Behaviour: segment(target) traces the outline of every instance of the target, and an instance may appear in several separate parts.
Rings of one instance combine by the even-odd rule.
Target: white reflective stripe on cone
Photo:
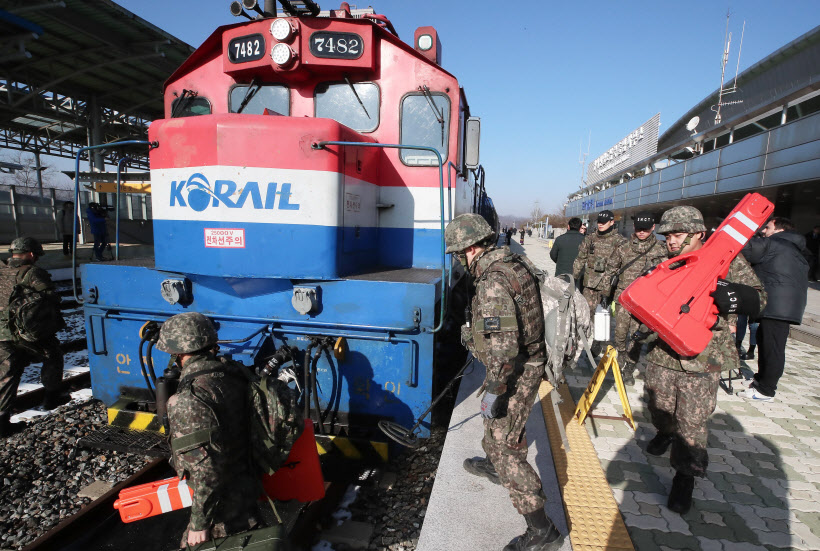
[[[157,494],[162,514],[173,510],[168,493],[169,484],[164,484],[157,489]]]
[[[179,494],[181,501],[183,507],[190,507],[192,504],[192,500],[191,493],[187,484],[187,479],[183,479],[179,481],[178,488]]]

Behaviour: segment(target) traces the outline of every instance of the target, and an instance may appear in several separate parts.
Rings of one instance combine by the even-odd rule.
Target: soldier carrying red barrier
[[[707,446],[707,420],[716,407],[720,371],[739,368],[739,358],[730,327],[736,323],[737,314],[756,316],[767,301],[762,284],[747,261],[740,254],[731,262],[725,279],[719,279],[716,290],[711,293],[718,315],[709,343],[703,351],[694,356],[682,356],[660,337],[652,343],[646,357],[646,389],[649,401],[648,406],[657,434],[647,445],[647,453],[660,456],[671,446],[670,463],[676,471],[667,504],[670,510],[683,514],[691,508],[695,477],[705,477],[708,463]],[[661,218],[658,233],[666,236],[666,248],[670,259],[703,248],[706,229],[702,214],[695,207],[681,206],[666,211]]]

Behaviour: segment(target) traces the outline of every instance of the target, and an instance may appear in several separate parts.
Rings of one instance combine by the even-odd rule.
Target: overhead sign
[[[660,117],[660,113],[658,113],[619,142],[602,155],[590,163],[587,174],[587,182],[592,185],[604,180],[623,169],[639,162],[657,153]]]

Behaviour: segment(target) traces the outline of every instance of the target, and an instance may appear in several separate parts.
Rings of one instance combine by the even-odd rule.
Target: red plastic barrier
[[[263,484],[265,492],[273,499],[281,501],[293,499],[303,502],[319,500],[325,496],[325,487],[314,434],[312,421],[306,420],[304,432],[295,442],[286,462],[272,475],[263,475]],[[127,523],[191,506],[193,492],[188,486],[186,480],[174,477],[123,489],[113,507],[119,511],[122,520]]]
[[[304,503],[321,499],[325,496],[325,486],[318,454],[312,421],[306,419],[304,432],[294,444],[286,462],[272,475],[263,475],[263,485],[266,493],[273,499],[282,501],[294,499]]]
[[[695,356],[704,350],[712,337],[711,329],[717,320],[717,310],[710,294],[716,289],[717,279],[726,277],[731,263],[746,243],[773,212],[774,205],[760,194],[752,193],[745,196],[704,245],[701,249],[672,258],[660,264],[653,270],[637,279],[620,294],[619,302],[638,319],[658,335],[678,353],[686,357]]]
[[[123,489],[119,495],[119,499],[115,501],[114,508],[119,510],[122,521],[128,523],[186,507],[191,506],[193,490],[188,487],[186,479],[180,479],[174,477]]]

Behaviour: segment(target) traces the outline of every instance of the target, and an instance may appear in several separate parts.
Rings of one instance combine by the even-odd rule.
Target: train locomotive
[[[237,1],[230,9],[249,20],[218,28],[167,81],[164,88],[165,117],[149,126],[154,259],[85,264],[81,272],[93,395],[109,406],[109,422],[162,433],[163,370],[170,357],[152,348],[159,325],[173,314],[196,310],[214,319],[220,334],[220,352],[254,368],[290,369],[319,434],[374,440],[376,423],[384,418],[408,427],[431,403],[436,378],[452,366],[442,360],[442,350],[458,344],[458,308],[453,289],[459,271],[444,254],[444,224],[462,212],[480,212],[497,228],[495,212],[484,188],[484,169],[478,165],[479,119],[473,116],[457,78],[441,68],[441,44],[434,27],[416,29],[413,46],[401,41],[387,18],[367,10],[351,10],[347,4],[323,14],[314,2],[265,1],[264,9],[247,0],[244,7],[260,13],[251,17]],[[429,434],[429,423],[422,423],[420,437]]]

